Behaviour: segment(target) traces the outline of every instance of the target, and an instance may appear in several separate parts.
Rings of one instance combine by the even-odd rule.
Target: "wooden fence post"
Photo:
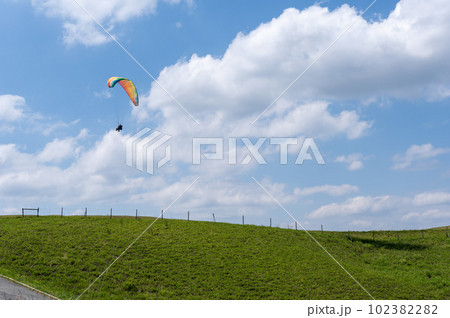
[[[242,215],[242,225],[244,225],[244,215]]]
[[[350,231],[348,229],[348,239],[352,241],[353,241],[350,235]]]
[[[216,221],[214,213],[212,213],[213,219],[214,224]]]
[[[138,218],[138,209],[136,209],[136,221]]]
[[[85,212],[84,217],[87,217],[87,208],[85,206]]]
[[[270,218],[270,227],[272,227],[272,218]]]
[[[372,238],[374,242],[375,240],[375,232],[373,231],[372,234]]]
[[[110,219],[112,219],[112,208],[110,208]]]
[[[323,225],[321,223],[321,232],[323,235]]]
[[[61,217],[63,217],[63,207],[61,207]]]
[[[187,221],[191,220],[190,219],[190,213],[188,210],[187,215]]]
[[[161,218],[164,219],[164,210],[161,210]]]
[[[24,217],[24,208],[22,208],[22,217]]]
[[[39,206],[37,209],[37,217],[39,217]]]
[[[295,221],[295,230],[297,230],[297,221]]]

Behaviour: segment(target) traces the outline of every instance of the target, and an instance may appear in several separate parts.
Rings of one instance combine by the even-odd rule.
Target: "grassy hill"
[[[450,228],[450,226],[441,226],[443,227],[439,227],[431,228],[434,230],[446,230]]]
[[[356,284],[305,232],[292,230],[256,226],[174,220],[159,220],[83,295],[82,299],[369,299],[369,295]],[[154,219],[144,218],[137,220],[131,218],[69,217],[46,216],[42,217],[0,217],[0,273],[29,284],[63,299],[77,298],[106,268]],[[422,231],[400,231],[398,239],[397,232],[376,232],[374,241],[371,232],[351,233],[352,241],[343,232],[310,232],[376,299],[450,299],[450,238],[446,237],[445,230],[424,230],[422,239]]]

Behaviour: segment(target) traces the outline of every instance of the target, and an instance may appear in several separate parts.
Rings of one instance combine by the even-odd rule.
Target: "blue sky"
[[[68,214],[76,214],[87,207],[95,213],[106,214],[109,209],[131,214],[137,207],[142,214],[153,215],[170,204],[198,178],[197,182],[171,206],[166,217],[184,217],[189,209],[193,218],[210,220],[212,211],[220,221],[238,222],[244,213],[249,223],[266,224],[271,216],[275,225],[292,227],[294,221],[267,195],[254,178],[307,229],[327,228],[336,230],[405,229],[448,225],[450,217],[450,147],[449,143],[450,49],[450,10],[443,0],[424,3],[418,0],[376,1],[363,16],[359,16],[373,1],[220,1],[144,0],[78,2],[118,40],[199,123],[195,123],[74,1],[5,1],[0,2],[0,95],[0,214],[18,213],[23,206],[40,206],[44,213],[53,213],[64,206]],[[202,161],[201,165],[192,165],[192,137],[249,137],[254,142],[260,137],[313,137],[325,160],[326,165],[317,165],[314,160],[294,165],[300,147],[289,147],[289,165],[279,165],[277,148],[266,142],[260,149],[269,164],[228,165],[226,160]],[[125,166],[125,144],[127,139],[145,126],[171,135],[172,160],[153,175]],[[134,109],[120,87],[109,89],[105,83],[110,76],[123,76],[134,80],[140,95],[140,106]],[[254,125],[250,124],[319,56],[317,61]],[[325,54],[320,56],[351,24],[352,26]],[[243,157],[248,153],[239,141],[237,153]],[[119,121],[125,126],[121,134],[114,131]]]

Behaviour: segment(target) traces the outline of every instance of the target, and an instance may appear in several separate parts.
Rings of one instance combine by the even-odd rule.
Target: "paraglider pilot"
[[[137,90],[133,82],[125,78],[121,77],[110,77],[107,82],[107,87],[112,88],[118,83],[121,85],[126,92],[135,107],[139,105],[139,99]],[[118,132],[122,131],[123,127],[120,123],[115,130]]]

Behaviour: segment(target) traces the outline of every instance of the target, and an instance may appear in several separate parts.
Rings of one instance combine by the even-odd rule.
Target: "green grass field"
[[[303,231],[245,225],[175,220],[158,220],[80,299],[370,299],[369,295],[360,287]],[[136,237],[155,220],[149,217],[137,220],[132,218],[70,217],[45,216],[41,217],[0,217],[0,273],[21,281],[63,299],[76,299]],[[450,241],[444,229],[424,230],[424,239],[421,231],[400,231],[398,240],[396,232],[376,232],[374,242],[371,232],[351,232],[352,241],[343,232],[310,232],[376,299],[450,299]]]

